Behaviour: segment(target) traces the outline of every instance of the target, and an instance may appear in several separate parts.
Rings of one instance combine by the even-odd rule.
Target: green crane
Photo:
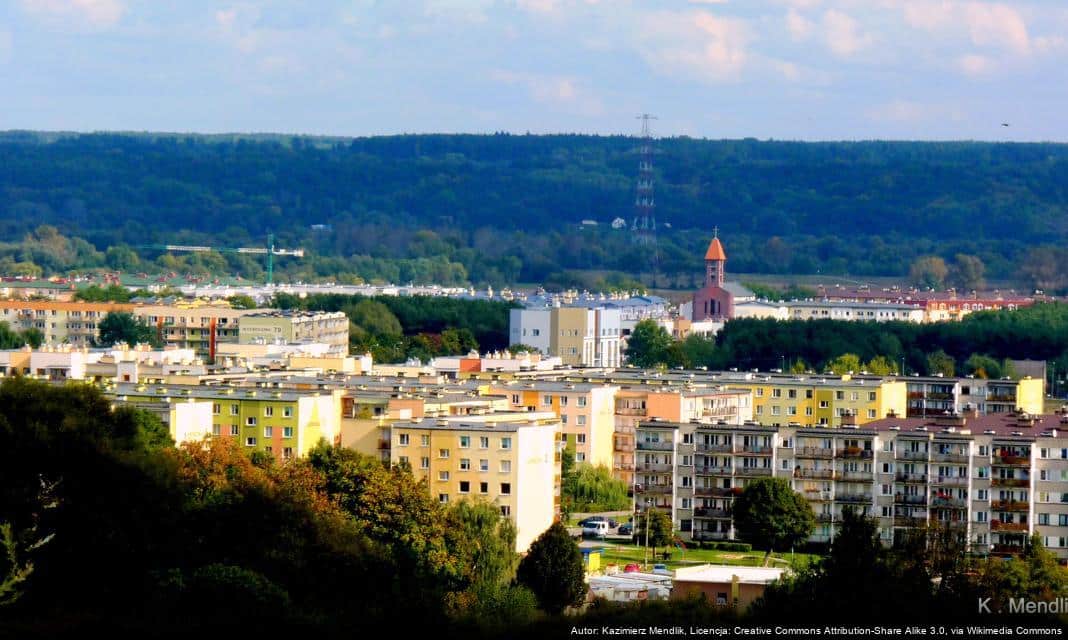
[[[136,245],[140,248],[167,251],[236,253],[243,254],[263,254],[267,255],[266,268],[266,284],[273,285],[273,264],[275,256],[286,256],[304,258],[304,249],[281,249],[275,247],[273,234],[267,234],[267,247],[253,247],[223,248],[207,246],[185,245]]]

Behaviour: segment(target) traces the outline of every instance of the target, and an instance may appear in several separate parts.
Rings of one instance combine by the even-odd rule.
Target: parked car
[[[653,574],[670,576],[673,573],[667,569],[666,565],[662,564],[655,564],[652,571]]]
[[[628,522],[620,525],[617,531],[618,535],[624,535],[629,536],[633,534],[633,523]]]
[[[620,524],[619,522],[611,518],[608,518],[607,521],[609,525],[610,528],[616,528],[621,525]]]
[[[585,527],[590,524],[597,522],[605,522],[608,520],[602,516],[590,516],[578,522],[578,526]]]
[[[636,563],[630,563],[625,566],[624,571],[625,573],[638,572],[640,571],[640,565]]]
[[[596,521],[583,526],[582,533],[584,537],[606,538],[610,527],[606,521]]]

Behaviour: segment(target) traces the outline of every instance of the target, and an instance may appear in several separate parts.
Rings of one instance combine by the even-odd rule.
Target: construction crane
[[[286,256],[304,258],[304,249],[281,249],[275,247],[273,234],[267,234],[267,247],[253,247],[223,248],[207,246],[185,245],[137,245],[138,248],[168,251],[237,253],[242,254],[263,254],[267,255],[266,268],[266,284],[273,285],[273,264],[275,256]]]

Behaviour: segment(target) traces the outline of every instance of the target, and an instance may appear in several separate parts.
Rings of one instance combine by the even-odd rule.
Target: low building
[[[673,581],[671,596],[672,600],[684,600],[696,594],[702,594],[710,605],[721,607],[730,607],[743,612],[756,600],[762,596],[768,585],[780,580],[786,571],[784,568],[751,567],[711,564],[676,569]]]
[[[394,422],[391,432],[391,463],[409,465],[418,481],[425,481],[432,496],[443,504],[463,500],[482,500],[495,505],[503,516],[512,520],[517,529],[516,550],[523,553],[541,533],[551,526],[559,512],[560,458],[557,444],[561,426],[556,414],[548,412],[503,413],[445,418],[430,418]]]

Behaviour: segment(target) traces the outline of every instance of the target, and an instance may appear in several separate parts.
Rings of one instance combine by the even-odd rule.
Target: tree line
[[[97,268],[152,272],[237,273],[249,279],[263,278],[263,264],[252,255],[225,253],[167,254],[143,245],[173,243],[221,246],[262,246],[271,231],[280,246],[304,246],[309,252],[305,260],[279,260],[280,278],[491,284],[568,281],[589,270],[633,275],[652,272],[653,252],[632,242],[629,231],[610,225],[618,217],[630,223],[637,159],[635,140],[621,136],[412,135],[349,139],[90,134],[62,135],[0,134],[0,272],[33,274]],[[699,140],[682,137],[657,140],[658,286],[695,287],[712,225],[720,226],[734,272],[908,276],[917,260],[936,257],[959,282],[1009,278],[1048,290],[1064,288],[1065,229],[1062,224],[1068,193],[1058,187],[1068,178],[1068,149],[1065,145],[922,142],[809,143],[753,140]],[[928,264],[915,277],[939,279],[940,265]]]

